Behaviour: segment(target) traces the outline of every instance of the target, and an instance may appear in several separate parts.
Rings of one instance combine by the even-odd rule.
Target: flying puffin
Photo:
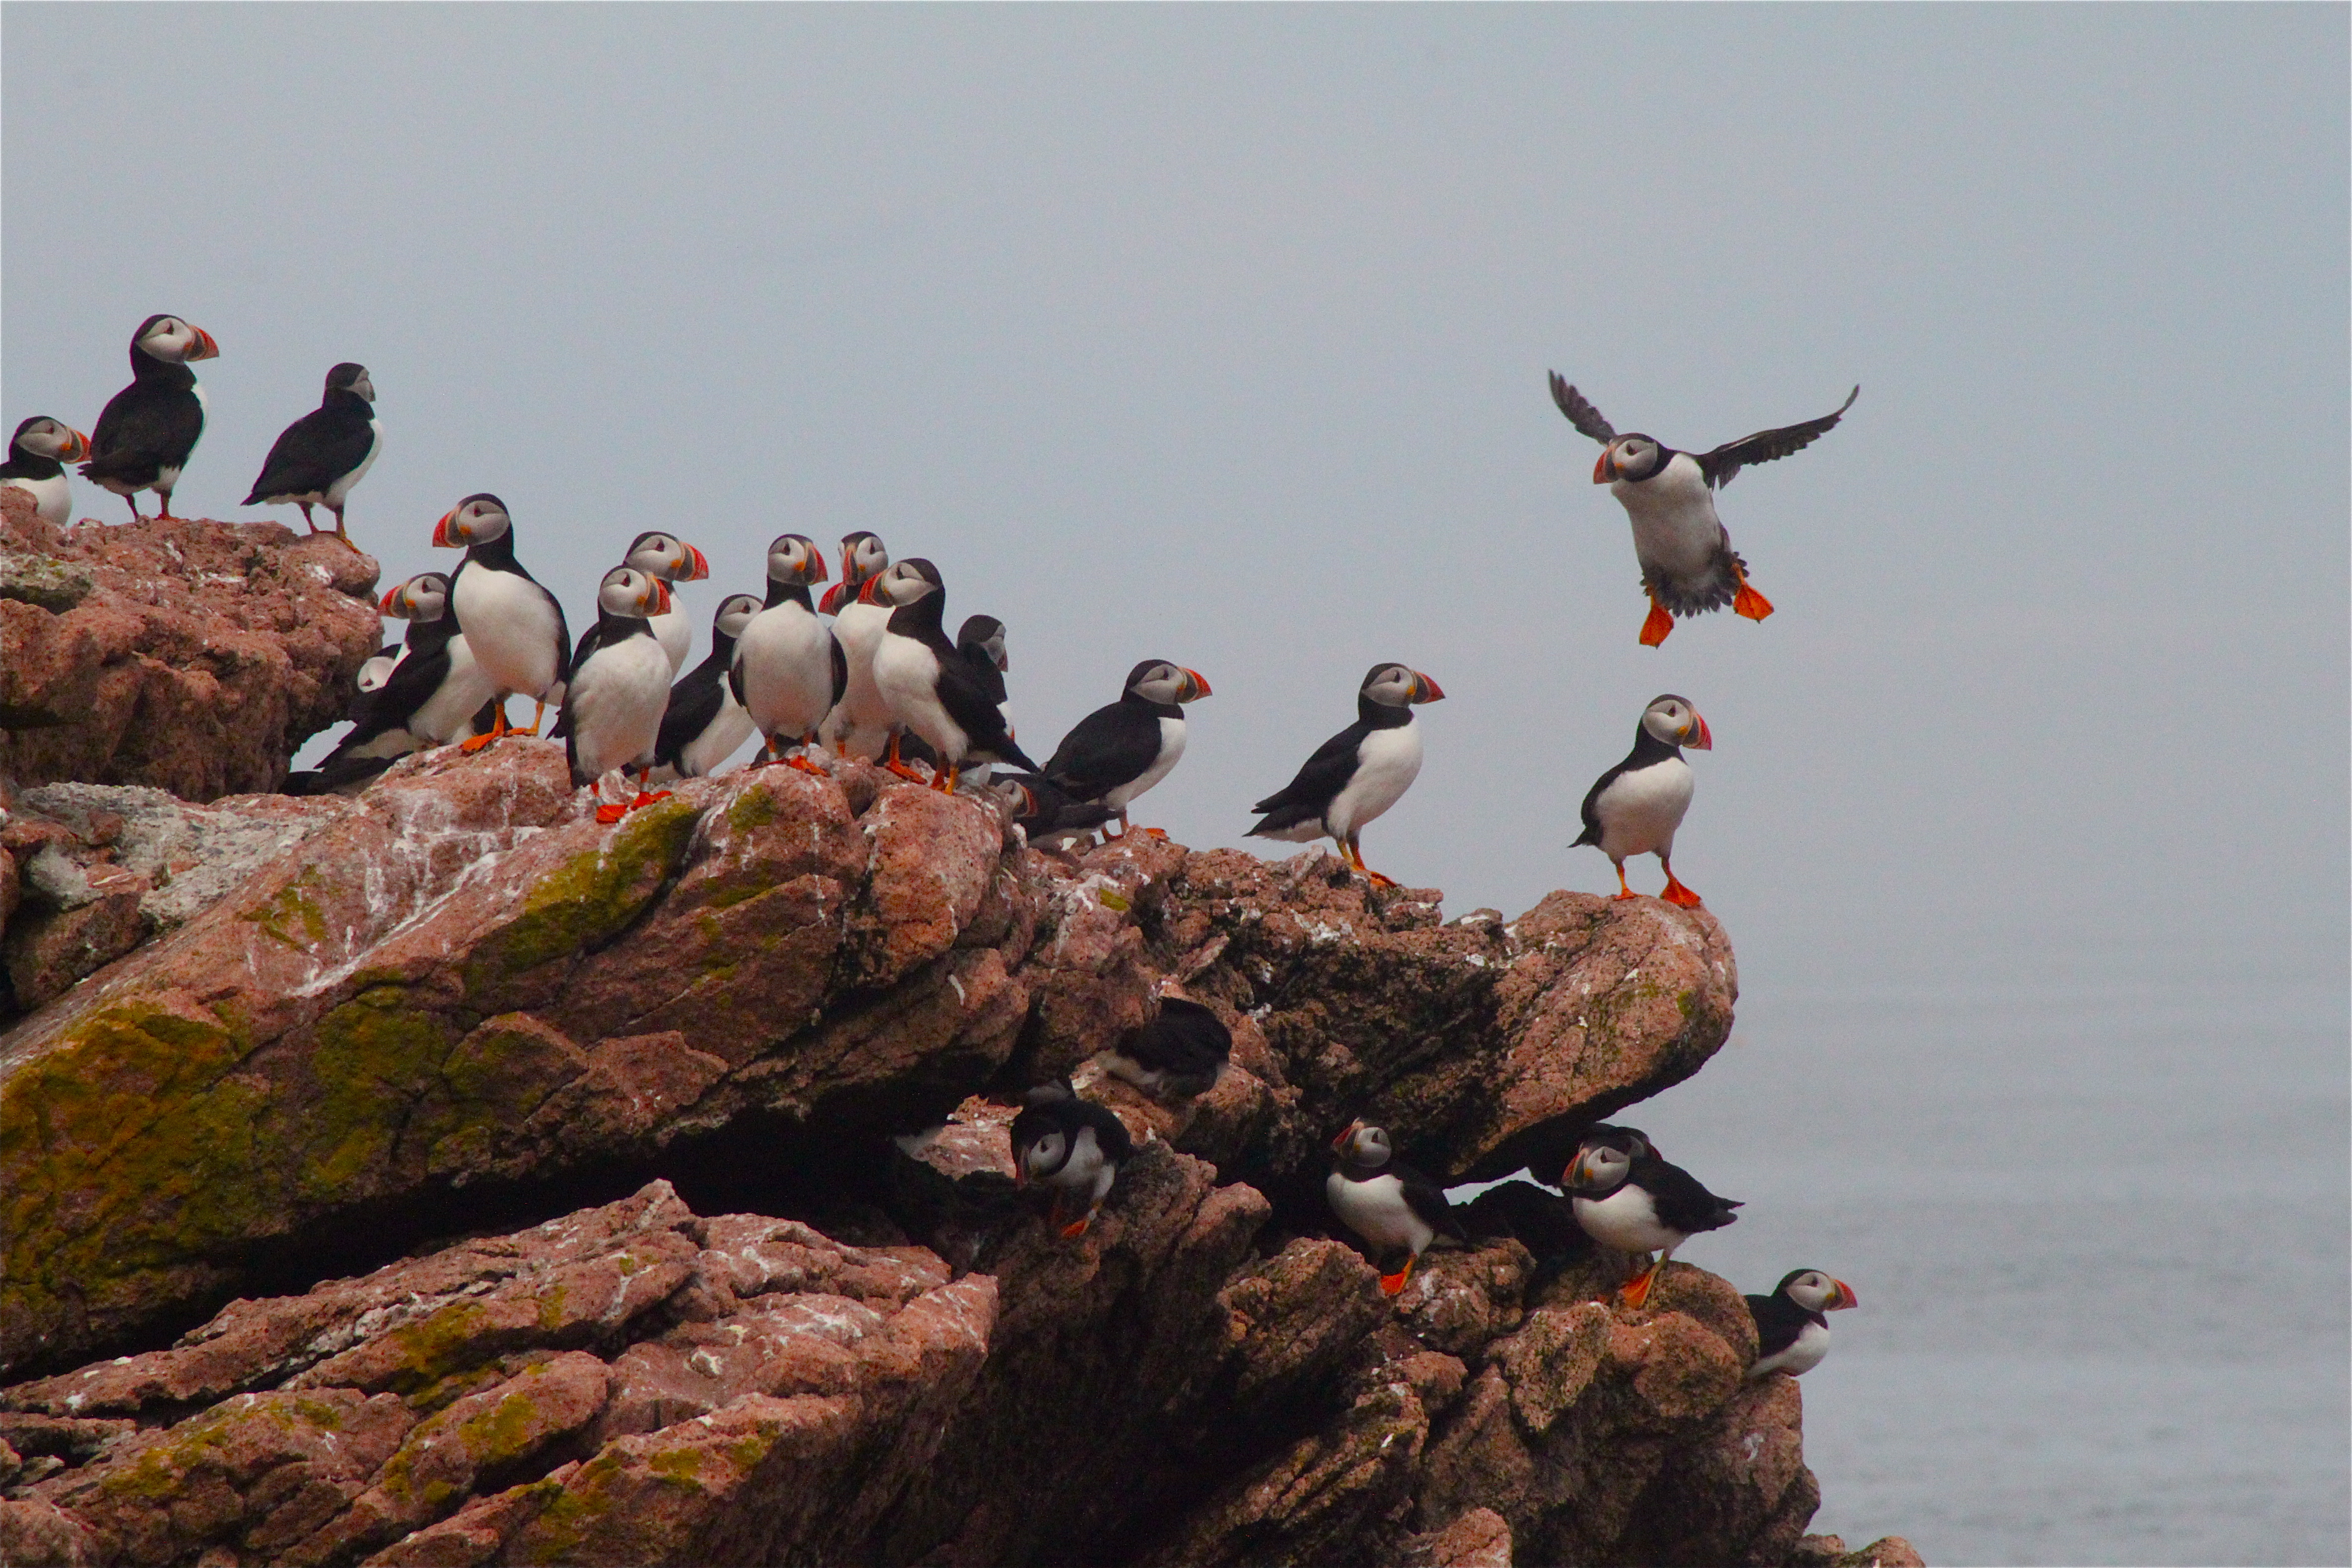
[[[1401,664],[1374,665],[1360,687],[1358,721],[1319,746],[1287,787],[1251,807],[1265,816],[1248,835],[1304,843],[1327,836],[1335,839],[1349,865],[1377,887],[1395,887],[1393,879],[1371,871],[1363,861],[1358,841],[1361,828],[1393,806],[1413,782],[1422,763],[1422,743],[1412,705],[1443,700],[1444,693],[1433,679]]]
[[[662,531],[646,531],[635,538],[625,555],[624,563],[673,584],[707,579],[709,574],[709,561],[701,551]],[[670,662],[672,679],[676,679],[690,649],[692,627],[686,608],[674,603],[672,609],[649,619],[656,635]]]
[[[1212,695],[1210,685],[1197,671],[1162,660],[1147,659],[1131,669],[1119,700],[1088,713],[1066,736],[1045,768],[1043,775],[1072,799],[1111,806],[1124,834],[1128,829],[1128,806],[1168,774],[1184,754],[1187,727],[1181,705]]]
[[[1599,1246],[1630,1255],[1659,1252],[1662,1256],[1622,1288],[1622,1298],[1627,1307],[1642,1307],[1664,1264],[1691,1236],[1732,1225],[1741,1203],[1716,1196],[1687,1173],[1647,1151],[1646,1141],[1621,1131],[1587,1136],[1559,1182],[1571,1198],[1577,1221]]]
[[[1387,1131],[1357,1119],[1331,1143],[1338,1159],[1327,1180],[1327,1194],[1332,1209],[1348,1226],[1384,1257],[1407,1249],[1407,1259],[1400,1270],[1381,1276],[1381,1292],[1393,1297],[1403,1290],[1421,1255],[1441,1232],[1461,1240],[1466,1236],[1443,1189],[1429,1177],[1394,1159]]]
[[[450,581],[438,572],[415,575],[387,592],[378,605],[382,616],[407,619],[411,626],[398,658],[373,686],[366,684],[366,668],[350,715],[354,727],[314,770],[290,774],[280,792],[292,795],[334,792],[375,775],[402,756],[458,739],[469,731],[475,714],[490,700],[494,689],[477,665],[447,607]]]
[[[1197,1097],[1213,1088],[1232,1053],[1232,1033],[1210,1008],[1176,992],[1171,985],[1163,987],[1157,1014],[1142,1029],[1109,1050],[1106,1068],[1156,1099]]]
[[[85,460],[90,454],[89,438],[50,416],[35,416],[23,421],[16,429],[5,464],[0,464],[0,488],[22,489],[34,497],[38,517],[53,526],[64,526],[72,520],[72,496],[65,464]]]
[[[82,477],[127,500],[136,521],[141,520],[135,498],[139,489],[154,489],[161,501],[160,518],[170,519],[169,502],[177,481],[205,427],[204,395],[188,363],[218,356],[217,343],[209,333],[174,316],[161,314],[149,317],[135,332],[129,351],[134,380],[107,403],[90,437],[90,456],[81,468]]]
[[[729,679],[739,637],[762,606],[760,598],[740,593],[723,599],[713,619],[710,651],[704,660],[671,688],[656,743],[655,763],[647,777],[658,783],[706,775],[726,761],[756,730],[751,719],[733,695]]]
[[[349,492],[367,472],[382,448],[381,423],[373,414],[374,389],[364,366],[344,362],[329,370],[320,405],[286,428],[272,447],[244,505],[297,503],[312,534],[320,532],[312,517],[312,506],[324,505],[335,518],[334,534],[348,544],[343,511]]]
[[[1759,1355],[1746,1374],[1748,1379],[1760,1379],[1777,1371],[1798,1376],[1818,1365],[1827,1354],[1831,1335],[1825,1313],[1859,1305],[1852,1287],[1817,1269],[1801,1268],[1786,1275],[1769,1296],[1748,1295],[1745,1298],[1758,1331]]]
[[[761,763],[783,762],[799,770],[824,776],[824,772],[797,749],[814,742],[822,723],[840,700],[851,677],[843,647],[811,607],[810,584],[825,580],[826,569],[820,549],[807,537],[786,532],[772,542],[767,556],[768,589],[764,605],[740,632],[729,674],[731,693],[762,739]]]
[[[1004,678],[1010,667],[1006,646],[1006,627],[994,616],[975,614],[965,620],[956,636],[956,650],[1004,719],[1007,734],[1013,733],[1008,692]],[[930,764],[935,773],[944,769],[938,757],[918,734],[903,731],[898,737],[898,754],[901,762]],[[988,783],[992,771],[992,763],[978,764],[979,782]]]
[[[1084,1235],[1116,1181],[1119,1168],[1133,1155],[1133,1144],[1122,1121],[1108,1108],[1078,1098],[1066,1079],[1030,1089],[1024,1097],[1024,1107],[1011,1124],[1010,1136],[1017,1185],[1026,1188],[1032,1182],[1049,1187],[1054,1194],[1049,1221],[1066,1239]],[[1065,1198],[1086,1205],[1076,1220],[1064,1222]]]
[[[1714,611],[1729,603],[1738,616],[1761,622],[1774,607],[1747,582],[1745,562],[1734,552],[1716,510],[1713,492],[1730,481],[1742,468],[1790,456],[1834,427],[1858,395],[1858,384],[1837,411],[1817,419],[1747,437],[1702,454],[1678,452],[1641,433],[1620,436],[1592,405],[1555,372],[1549,376],[1555,403],[1578,431],[1604,445],[1592,482],[1609,484],[1630,515],[1644,588],[1652,605],[1639,638],[1644,646],[1659,646],[1673,629],[1674,618]]]
[[[1035,772],[996,771],[990,779],[989,788],[1012,812],[1015,822],[1031,846],[1049,850],[1065,848],[1083,838],[1090,842],[1096,830],[1115,816],[1113,809],[1102,804],[1074,801]]]
[[[841,539],[842,579],[825,593],[817,609],[835,616],[833,631],[843,649],[848,673],[848,686],[821,731],[822,739],[845,757],[853,755],[868,762],[880,760],[891,733],[891,713],[873,680],[872,661],[890,617],[889,605],[863,596],[863,589],[891,564],[882,541],[870,531],[858,531]]]
[[[466,557],[451,575],[451,608],[478,663],[492,680],[498,707],[491,732],[465,740],[462,749],[473,752],[510,732],[535,737],[548,705],[563,701],[571,650],[566,622],[560,603],[520,565],[515,556],[512,521],[502,501],[493,494],[478,493],[466,498],[438,521],[431,542],[436,547],[466,548]],[[505,697],[517,694],[531,697],[538,705],[530,729],[511,731],[504,707]]]
[[[670,595],[667,582],[625,564],[608,571],[598,586],[599,619],[584,632],[570,661],[567,690],[557,731],[565,740],[573,785],[599,786],[605,774],[620,769],[625,784],[634,776],[639,787],[629,803],[599,801],[595,818],[601,823],[614,823],[629,811],[667,797],[667,792],[646,793],[643,775],[653,761],[668,694],[670,675],[667,658],[649,623],[649,616],[669,610]]]
[[[1711,750],[1711,731],[1689,700],[1670,693],[1654,698],[1642,716],[1633,751],[1595,782],[1581,805],[1582,834],[1570,847],[1598,846],[1613,861],[1621,879],[1620,900],[1634,897],[1624,879],[1623,863],[1631,856],[1655,852],[1666,874],[1663,900],[1685,908],[1701,907],[1701,898],[1674,877],[1670,860],[1674,838],[1694,795],[1694,778],[1681,749]]]
[[[1036,766],[1007,732],[1003,713],[965,658],[948,642],[942,628],[945,592],[939,572],[928,560],[914,558],[897,563],[861,587],[860,600],[889,605],[893,610],[872,659],[873,679],[890,710],[892,743],[885,765],[905,777],[920,779],[898,758],[897,731],[908,729],[923,738],[947,767],[929,781],[941,791],[952,792],[966,761],[1006,762],[1034,773]]]

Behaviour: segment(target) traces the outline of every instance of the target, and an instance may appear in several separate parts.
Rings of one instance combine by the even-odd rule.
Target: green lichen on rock
[[[309,889],[320,886],[321,879],[316,868],[308,868],[256,908],[243,912],[239,918],[256,925],[264,934],[292,951],[310,953],[326,938],[331,928],[325,913]]]
[[[94,590],[93,581],[88,574],[50,556],[0,551],[0,599],[19,601],[58,615],[75,607]]]
[[[297,1186],[302,1198],[331,1203],[363,1194],[386,1171],[396,1142],[406,1132],[428,1142],[455,1130],[436,1124],[447,1117],[428,1117],[425,1125],[415,1125],[417,1110],[439,1098],[442,1068],[460,1034],[445,1017],[415,1008],[405,987],[380,985],[365,989],[319,1019],[311,1068],[321,1092],[318,1109],[307,1119],[310,1131]]]
[[[774,821],[781,816],[781,808],[773,795],[764,788],[754,785],[741,791],[728,809],[727,819],[731,827],[740,832],[751,832]]]
[[[392,1392],[410,1394],[453,1375],[474,1369],[480,1359],[480,1342],[489,1316],[478,1303],[460,1300],[444,1307],[424,1318],[394,1330],[391,1336],[404,1352],[404,1363],[387,1382]]]
[[[674,797],[633,814],[607,843],[572,857],[541,878],[512,921],[481,942],[467,969],[468,994],[488,992],[497,982],[557,959],[573,956],[611,941],[635,921],[683,861],[700,814],[688,800]]]

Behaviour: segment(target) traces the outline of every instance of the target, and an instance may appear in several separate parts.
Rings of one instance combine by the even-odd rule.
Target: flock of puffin
[[[732,594],[717,606],[709,657],[685,671],[692,630],[671,589],[710,574],[703,552],[659,530],[639,534],[599,584],[593,624],[572,644],[562,605],[518,561],[515,521],[498,496],[468,495],[438,521],[431,542],[465,551],[455,571],[415,575],[383,596],[382,614],[409,622],[403,646],[383,649],[361,669],[349,732],[316,770],[289,779],[289,793],[354,788],[408,752],[454,743],[475,752],[509,733],[534,735],[552,705],[576,785],[593,789],[601,823],[665,796],[651,785],[713,772],[756,734],[760,765],[782,764],[824,776],[835,759],[861,759],[946,793],[969,781],[1003,805],[1033,843],[1051,849],[1129,831],[1129,808],[1175,767],[1185,749],[1185,705],[1211,694],[1199,671],[1151,658],[1129,670],[1118,699],[1082,719],[1041,768],[1020,748],[1007,712],[1005,626],[977,615],[946,636],[944,579],[928,559],[892,560],[878,536],[861,530],[840,541],[840,579],[814,598],[830,574],[814,541],[786,532],[768,547],[763,595]],[[1336,1138],[1327,1194],[1335,1215],[1381,1256],[1403,1261],[1380,1281],[1394,1296],[1439,1235],[1465,1237],[1464,1214],[1516,1212],[1496,1228],[1544,1251],[1547,1223],[1579,1244],[1654,1258],[1622,1289],[1626,1305],[1640,1307],[1672,1253],[1695,1236],[1733,1223],[1739,1204],[1716,1196],[1634,1129],[1598,1124],[1580,1134],[1555,1182],[1505,1184],[1464,1210],[1433,1180],[1395,1159],[1388,1131],[1358,1120]],[[1650,607],[1639,641],[1658,647],[1680,620],[1722,607],[1759,622],[1772,613],[1717,515],[1713,495],[1743,468],[1797,453],[1839,423],[1859,389],[1831,415],[1691,454],[1613,427],[1576,388],[1552,374],[1552,399],[1575,429],[1602,445],[1593,475],[1626,508]],[[132,335],[132,383],[108,403],[89,437],[48,416],[17,426],[0,482],[31,491],[41,517],[61,526],[72,517],[68,466],[129,501],[152,489],[163,516],[204,427],[205,405],[191,364],[219,353],[212,334],[173,315],[154,315]],[[1444,697],[1435,680],[1402,663],[1380,663],[1360,683],[1357,721],[1318,747],[1286,786],[1257,803],[1251,836],[1301,842],[1330,837],[1349,868],[1377,886],[1395,886],[1363,863],[1360,833],[1402,798],[1423,762],[1416,707]],[[1670,903],[1699,907],[1669,858],[1695,784],[1683,751],[1711,748],[1709,728],[1689,700],[1666,693],[1646,706],[1631,752],[1583,797],[1579,839],[1609,856],[1626,900],[1625,860],[1656,854]],[[1065,1236],[1084,1233],[1134,1147],[1118,1117],[1062,1079],[1031,1089],[1010,1131],[1018,1183],[1045,1187]],[[274,443],[244,504],[276,504],[326,508],[345,544],[344,505],[383,446],[368,372],[347,362],[328,372],[322,401]],[[1212,1010],[1166,985],[1151,1022],[1107,1055],[1105,1068],[1157,1099],[1194,1097],[1213,1088],[1231,1051],[1231,1034]],[[1856,1305],[1853,1289],[1817,1269],[1799,1268],[1750,1303],[1761,1351],[1748,1375],[1810,1371],[1828,1346],[1827,1311]],[[519,695],[539,705],[529,729],[509,730],[505,703]]]

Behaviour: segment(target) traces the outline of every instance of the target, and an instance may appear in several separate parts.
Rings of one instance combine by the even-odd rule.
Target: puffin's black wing
[[[1132,1141],[1121,1119],[1107,1107],[1089,1100],[1074,1100],[1062,1102],[1060,1108],[1074,1126],[1092,1127],[1095,1131],[1097,1145],[1115,1165],[1126,1163],[1133,1154]]]
[[[1551,393],[1556,405],[1579,432],[1604,445],[1615,439],[1615,433],[1611,424],[1595,406],[1555,371],[1549,375]]]
[[[1397,1177],[1407,1204],[1413,1213],[1438,1231],[1459,1239],[1467,1239],[1461,1220],[1443,1189],[1431,1178],[1415,1169],[1400,1162],[1391,1161],[1385,1169]]]
[[[977,643],[959,643],[957,650],[984,693],[1000,705],[1007,700],[1008,692],[1003,671],[998,668],[993,658],[984,645]]]
[[[1159,757],[1161,741],[1160,720],[1149,708],[1122,700],[1101,707],[1082,719],[1062,741],[1043,771],[1045,777],[1077,800],[1091,800],[1141,775]]]
[[[1510,1237],[1520,1241],[1540,1262],[1562,1260],[1591,1251],[1594,1244],[1575,1219],[1570,1200],[1528,1182],[1513,1180],[1490,1187],[1461,1211],[1473,1235],[1487,1237]]]
[[[305,415],[285,429],[270,450],[245,505],[261,504],[276,496],[321,492],[364,460],[373,442],[373,432],[365,421],[354,421],[345,415],[321,407]]]
[[[562,673],[562,678],[568,681],[571,671],[578,669],[602,644],[603,621],[601,617],[584,632]],[[559,712],[556,721],[549,732],[550,738],[567,739],[571,734],[572,704],[567,699]]]
[[[1181,997],[1165,997],[1156,1017],[1127,1049],[1127,1054],[1142,1065],[1181,1073],[1213,1073],[1231,1058],[1232,1041],[1231,1032],[1209,1007]]]
[[[718,666],[707,663],[690,671],[672,687],[656,739],[656,765],[679,766],[685,746],[705,731],[722,710],[721,670]]]
[[[832,700],[834,705],[838,705],[845,692],[849,676],[849,671],[845,652],[837,637],[834,637],[830,642],[831,667],[833,675]]]
[[[1602,828],[1598,811],[1598,802],[1609,785],[1633,763],[1631,756],[1604,772],[1593,784],[1581,803],[1580,815],[1584,831],[1570,847],[1596,846],[1601,841]]]
[[[1297,826],[1320,817],[1352,776],[1359,764],[1359,750],[1369,728],[1360,721],[1325,742],[1310,757],[1286,788],[1253,805],[1252,810],[1268,816],[1252,833]]]
[[[1660,1220],[1675,1230],[1693,1235],[1729,1226],[1737,1219],[1733,1212],[1743,1204],[1715,1195],[1686,1171],[1653,1156],[1637,1162],[1633,1176],[1649,1192]]]
[[[205,407],[190,387],[172,385],[151,378],[132,383],[108,403],[91,434],[93,458],[80,468],[85,479],[113,479],[127,482],[152,482],[160,468],[184,465],[203,432]]]
[[[969,740],[969,750],[1034,772],[1037,764],[1024,753],[1006,731],[1003,710],[988,696],[961,656],[951,655],[938,659],[937,691],[943,709]]]
[[[1858,383],[1839,409],[1824,416],[1790,426],[1760,432],[1695,456],[1709,485],[1717,489],[1728,483],[1743,467],[1788,457],[1804,448],[1837,425],[1859,395]]]
[[[1783,1296],[1775,1294],[1769,1296],[1749,1295],[1745,1298],[1756,1327],[1759,1339],[1759,1359],[1769,1356],[1786,1349],[1794,1342],[1811,1318],[1801,1309]]]

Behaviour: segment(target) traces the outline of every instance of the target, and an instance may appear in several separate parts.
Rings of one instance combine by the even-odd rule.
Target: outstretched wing
[[[1858,383],[1838,410],[1819,418],[1785,427],[1759,432],[1695,457],[1710,486],[1716,489],[1728,483],[1743,467],[1784,458],[1800,451],[1836,426],[1859,395]]]
[[[1554,401],[1563,414],[1580,433],[1604,445],[1614,440],[1616,434],[1612,426],[1595,406],[1556,372],[1549,373],[1549,383]]]

